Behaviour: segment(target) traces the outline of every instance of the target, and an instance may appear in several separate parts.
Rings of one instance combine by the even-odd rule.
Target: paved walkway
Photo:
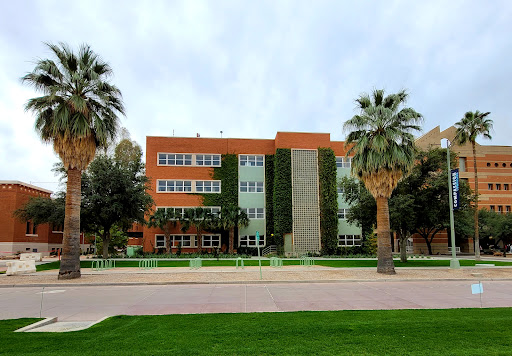
[[[33,287],[0,288],[0,319],[28,317],[58,317],[60,321],[76,321],[97,320],[103,317],[122,314],[131,315],[140,315],[200,313],[276,312],[286,311],[325,310],[412,309],[439,308],[512,307],[512,281],[482,281],[484,294],[472,294],[471,285],[476,281],[464,280],[462,281],[422,281],[319,283],[231,284],[101,286]]]

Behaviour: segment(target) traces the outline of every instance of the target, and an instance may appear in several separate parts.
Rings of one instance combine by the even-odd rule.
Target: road
[[[122,314],[139,315],[202,313],[274,312],[312,310],[341,310],[455,308],[512,307],[512,281],[483,281],[483,294],[472,294],[471,286],[475,281],[423,281],[312,283],[240,284],[152,285],[120,286],[57,286],[41,288],[31,287],[0,288],[0,319],[28,317],[58,317],[60,321],[80,321],[97,320],[103,317]]]

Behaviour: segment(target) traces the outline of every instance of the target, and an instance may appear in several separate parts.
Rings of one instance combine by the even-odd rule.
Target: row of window
[[[336,164],[337,168],[351,168],[351,162],[352,158],[350,157],[336,157]]]
[[[194,166],[217,167],[221,166],[221,154],[189,154],[167,153],[158,153],[158,165],[171,166]]]
[[[501,190],[502,186],[502,184],[497,183],[497,184],[488,183],[488,190],[494,190],[494,186],[496,189],[497,190]],[[508,191],[509,189],[509,184],[503,184],[503,189],[503,190]]]
[[[178,248],[179,243],[184,248],[193,248],[197,247],[197,236],[193,235],[171,235],[169,240],[171,248]],[[221,235],[202,235],[202,248],[208,248],[221,247]],[[245,235],[239,237],[239,246],[248,247],[257,247],[257,241],[255,235]],[[155,235],[155,248],[167,248],[167,243],[164,235]],[[265,246],[265,236],[260,234],[260,246]]]
[[[204,181],[194,180],[157,180],[157,191],[160,192],[194,193],[221,193],[221,181],[219,180]],[[249,181],[247,182],[240,182],[239,192],[258,193],[264,193],[264,182],[259,182]]]
[[[497,205],[497,212],[499,213],[503,213],[503,212],[507,213],[511,213],[511,206],[505,206],[505,211],[503,210],[503,206],[499,205],[498,207]],[[494,205],[490,205],[490,211],[496,211],[496,209]]]
[[[203,181],[181,180],[157,180],[158,192],[176,192],[199,193],[221,193],[221,180]]]
[[[265,219],[265,208],[245,208],[241,210],[243,210],[247,215],[251,219]],[[172,212],[174,216],[180,215],[182,218],[185,216],[185,212],[189,209],[193,209],[197,207],[157,207],[157,210],[161,209],[165,209],[166,212]],[[215,216],[220,215],[221,208],[216,206],[204,206],[200,208],[208,209]]]
[[[507,168],[507,163],[502,163],[501,162],[501,166],[505,168],[506,166]],[[494,167],[499,167],[500,165],[499,163],[494,163]],[[491,163],[488,162],[487,165],[487,167],[491,167]],[[509,166],[512,167],[512,163],[510,163]]]

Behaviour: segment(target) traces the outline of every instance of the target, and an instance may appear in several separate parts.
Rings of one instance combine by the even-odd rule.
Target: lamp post
[[[450,261],[450,268],[455,269],[460,269],[460,264],[456,256],[455,235],[454,221],[453,208],[453,200],[452,193],[453,193],[451,177],[450,156],[450,149],[451,143],[447,138],[447,165],[448,169],[447,173],[448,179],[448,187],[449,203],[450,225],[450,229],[452,252],[452,258]]]

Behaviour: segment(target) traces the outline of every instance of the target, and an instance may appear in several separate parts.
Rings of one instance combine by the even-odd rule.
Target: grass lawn
[[[322,266],[344,268],[351,267],[377,267],[377,260],[316,260],[314,264]],[[398,259],[394,262],[396,267],[449,267],[451,261],[447,260],[436,260],[426,259],[418,260],[414,259],[406,263],[401,263]],[[221,259],[219,260],[202,260],[202,267],[215,266],[235,266],[235,260],[230,260]],[[177,261],[167,261],[163,260],[158,262],[159,267],[189,267],[189,260],[185,259]],[[512,262],[503,261],[481,262],[476,262],[473,260],[460,260],[460,266],[473,266],[477,263],[492,263],[498,266],[512,266]],[[36,266],[37,271],[41,271],[55,269],[59,268],[61,262],[58,261]],[[116,267],[139,267],[138,261],[116,261]],[[245,266],[258,266],[257,259],[244,259]],[[283,265],[299,265],[301,261],[283,259]],[[92,263],[91,261],[81,261],[81,268],[90,268]],[[262,260],[262,266],[269,266],[269,260]]]
[[[338,355],[342,354],[367,355],[510,355],[512,351],[512,308],[491,309],[409,310],[272,313],[171,315],[161,316],[119,316],[111,318],[84,331],[65,333],[15,333],[11,331],[35,321],[37,319],[21,319],[0,321],[0,354],[67,355],[71,354],[92,355],[124,354],[133,355],[260,355],[269,354],[284,355]]]

